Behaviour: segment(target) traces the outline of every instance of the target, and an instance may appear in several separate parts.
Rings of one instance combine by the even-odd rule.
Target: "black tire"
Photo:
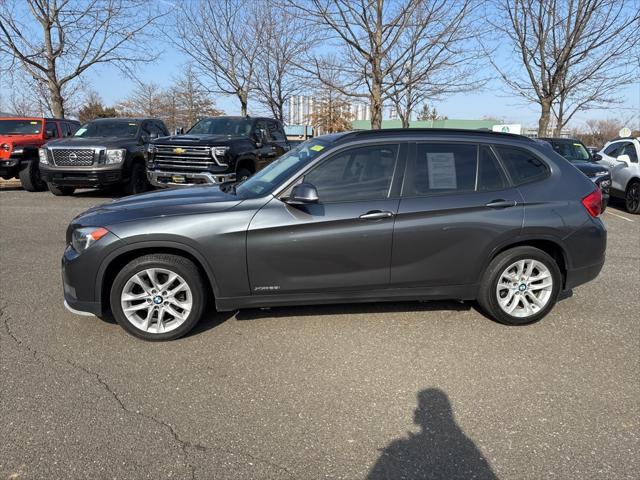
[[[549,313],[557,301],[562,281],[562,275],[556,261],[544,251],[533,247],[523,246],[513,248],[501,253],[493,259],[485,271],[479,292],[478,302],[485,313],[498,322],[508,325],[524,325],[534,323],[540,320]],[[500,278],[505,269],[515,262],[523,259],[531,259],[540,262],[549,270],[553,282],[550,296],[547,302],[538,312],[526,317],[519,317],[511,315],[503,310],[498,303],[498,295],[496,291]]]
[[[630,182],[626,190],[625,195],[625,205],[628,212],[634,214],[640,214],[640,181],[636,180]]]
[[[250,170],[246,168],[242,167],[237,170],[236,175],[236,180],[237,182],[241,182],[249,178],[252,174]]]
[[[63,186],[57,185],[50,183],[48,183],[48,187],[52,194],[56,196],[67,196],[72,195],[75,191],[75,187],[67,186]]]
[[[43,191],[47,189],[47,184],[40,178],[39,165],[38,160],[23,161],[23,163],[19,172],[19,178],[24,190],[31,192]]]
[[[116,276],[111,287],[110,296],[111,311],[116,322],[129,333],[139,338],[149,341],[164,341],[176,339],[185,335],[197,324],[201,317],[207,302],[207,295],[202,278],[195,264],[188,259],[177,255],[167,254],[148,254],[133,260],[123,267]],[[142,330],[129,320],[123,311],[121,300],[122,292],[131,276],[150,268],[162,268],[178,274],[188,285],[192,295],[192,308],[184,322],[173,330],[163,333],[153,333]]]
[[[150,185],[147,178],[145,166],[142,162],[137,162],[132,165],[129,182],[125,185],[124,190],[125,195],[132,195],[146,192],[150,190]]]

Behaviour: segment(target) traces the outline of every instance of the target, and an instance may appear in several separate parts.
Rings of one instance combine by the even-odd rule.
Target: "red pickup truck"
[[[24,189],[28,191],[39,191],[46,190],[47,186],[40,178],[38,149],[48,141],[54,139],[72,136],[80,126],[79,122],[73,120],[36,117],[0,117],[0,177],[7,179],[19,177]]]

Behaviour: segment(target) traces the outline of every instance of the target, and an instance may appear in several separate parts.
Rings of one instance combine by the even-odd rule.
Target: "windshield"
[[[76,137],[81,137],[85,138],[92,137],[135,137],[137,133],[139,125],[139,122],[122,121],[100,121],[98,122],[90,122],[83,125],[75,134]]]
[[[196,123],[187,133],[190,134],[208,134],[241,136],[248,137],[251,131],[252,122],[250,119],[240,118],[217,117],[204,119]]]
[[[317,139],[311,139],[301,144],[288,152],[245,181],[237,185],[236,189],[236,193],[246,198],[254,198],[270,193],[274,190],[284,181],[307,164],[325,150],[330,145],[325,141]]]
[[[581,143],[575,142],[566,141],[564,142],[554,142],[552,145],[555,151],[566,159],[572,162],[583,162],[591,160],[591,154],[587,150]]]
[[[31,135],[40,134],[42,129],[42,122],[35,120],[0,120],[0,135]]]

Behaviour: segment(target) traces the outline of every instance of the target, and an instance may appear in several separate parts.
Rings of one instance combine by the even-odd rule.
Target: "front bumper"
[[[236,177],[235,173],[222,174],[207,172],[186,172],[170,171],[148,170],[147,174],[149,182],[154,186],[162,188],[170,187],[191,186],[199,184],[220,184],[235,181]]]
[[[40,164],[40,175],[42,179],[47,182],[62,186],[83,187],[93,188],[122,183],[125,181],[121,169],[84,170],[67,168],[51,167]]]
[[[12,157],[0,159],[0,177],[6,178],[10,178],[17,177],[19,173],[21,165],[22,156],[10,156]]]

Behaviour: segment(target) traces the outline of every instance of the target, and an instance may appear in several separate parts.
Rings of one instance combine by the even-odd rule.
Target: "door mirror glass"
[[[159,138],[159,133],[156,131],[152,131],[150,135],[150,139],[154,139]]]
[[[175,130],[174,134],[176,135],[180,135],[184,133],[184,128],[182,127],[176,127]]]
[[[616,159],[618,162],[627,164],[628,165],[630,164],[631,160],[629,156],[630,155],[624,154],[623,155],[619,155]]]
[[[147,143],[150,141],[151,137],[151,135],[147,133],[142,133],[140,139],[142,144],[143,143]]]
[[[593,154],[593,159],[594,161],[598,161],[602,160],[602,156],[598,153],[594,153],[596,154]]]
[[[284,199],[287,204],[294,205],[304,205],[318,202],[318,194],[317,190],[315,186],[309,183],[302,183],[293,187],[291,195],[285,199]]]
[[[53,138],[57,135],[55,135],[55,131],[52,129],[46,129],[45,132],[45,138],[50,139],[48,138]]]
[[[255,136],[256,138],[256,145],[257,147],[261,147],[265,142],[266,144],[267,137],[267,133],[265,129],[263,128],[258,128],[257,127]]]

